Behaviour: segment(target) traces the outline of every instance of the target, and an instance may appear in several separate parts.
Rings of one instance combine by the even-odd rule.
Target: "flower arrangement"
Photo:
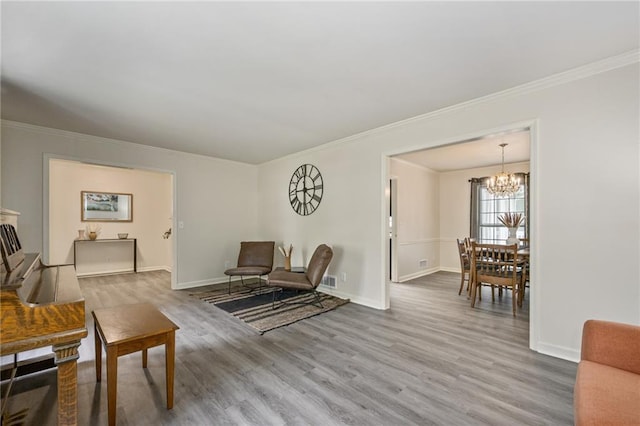
[[[288,249],[287,249],[283,246],[278,247],[279,251],[283,255],[285,259],[285,263],[284,268],[287,272],[291,270],[291,259],[292,245],[291,243]]]
[[[519,227],[524,220],[524,215],[520,213],[505,213],[500,216],[498,216],[498,220],[507,228],[515,228]]]
[[[278,247],[279,250],[282,255],[286,258],[290,258],[292,250],[292,245],[291,243],[288,249],[287,249],[283,246]]]

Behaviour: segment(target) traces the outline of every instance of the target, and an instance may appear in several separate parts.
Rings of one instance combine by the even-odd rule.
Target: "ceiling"
[[[417,164],[437,172],[444,172],[499,165],[502,159],[502,150],[499,144],[506,143],[504,160],[505,164],[512,163],[527,162],[530,158],[530,133],[527,129],[503,134],[490,135],[486,137],[445,146],[398,155],[393,157],[412,163]]]
[[[249,163],[257,164],[358,133],[512,87],[639,48],[639,2],[149,2],[1,2],[2,34],[2,118],[17,121]]]

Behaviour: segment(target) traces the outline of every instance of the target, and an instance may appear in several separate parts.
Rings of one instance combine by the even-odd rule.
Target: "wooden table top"
[[[168,332],[179,329],[179,327],[158,310],[155,306],[147,303],[140,304],[122,305],[117,307],[96,309],[92,313],[94,320],[104,341],[107,346],[122,343]]]

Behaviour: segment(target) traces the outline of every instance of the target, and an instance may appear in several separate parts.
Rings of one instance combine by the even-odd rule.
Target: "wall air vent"
[[[320,284],[323,286],[333,289],[337,288],[337,276],[325,275],[322,279]]]

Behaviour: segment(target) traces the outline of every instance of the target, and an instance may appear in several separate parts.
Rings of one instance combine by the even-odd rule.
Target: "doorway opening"
[[[386,278],[385,295],[389,295],[392,282],[403,282],[440,271],[459,273],[461,271],[457,240],[471,235],[471,190],[470,179],[491,176],[501,171],[501,143],[508,143],[505,152],[505,171],[530,173],[529,236],[531,266],[530,275],[531,284],[528,289],[529,307],[529,346],[534,349],[538,317],[535,293],[536,259],[536,172],[535,168],[536,122],[531,121],[488,131],[468,137],[447,140],[418,150],[387,153],[386,174],[389,194],[393,193],[390,178],[394,179],[397,198],[393,203],[387,196],[388,206],[396,206],[392,221],[398,225],[395,237],[395,251],[390,245],[385,250],[390,271]],[[394,263],[396,265],[397,281],[392,275]],[[457,296],[458,288],[454,288],[451,293]],[[388,298],[386,304],[391,305]]]
[[[171,275],[172,289],[175,284],[175,240],[172,236],[174,202],[174,173],[86,162],[75,159],[49,157],[46,162],[44,242],[44,256],[50,264],[75,264],[78,277],[138,271],[167,270]],[[83,198],[89,196],[112,197],[115,201],[107,203],[110,211],[87,214],[83,207],[89,208]],[[96,241],[109,244],[78,243],[87,239],[89,231],[95,231],[98,235]],[[127,206],[119,206],[119,200],[113,197],[125,194]],[[119,219],[121,207],[128,207],[128,215],[123,219]],[[98,220],[86,220],[94,215],[98,215]]]

